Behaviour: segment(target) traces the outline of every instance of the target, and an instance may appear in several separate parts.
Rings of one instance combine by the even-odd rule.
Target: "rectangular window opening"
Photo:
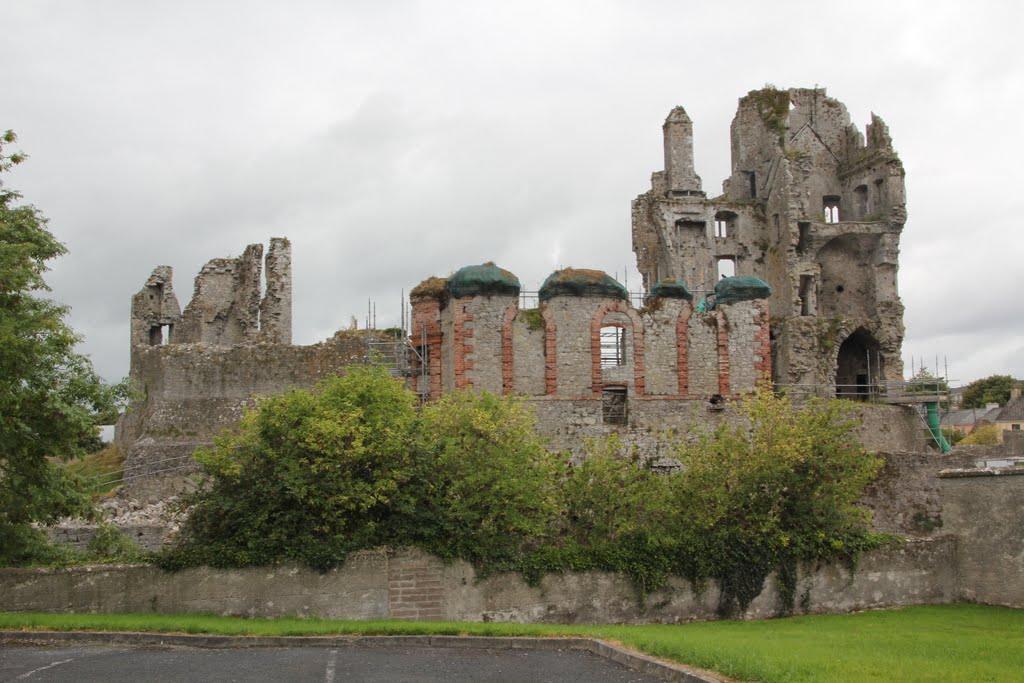
[[[736,276],[736,263],[734,257],[727,257],[723,258],[719,258],[717,263],[719,278],[732,277]]]
[[[602,369],[624,365],[626,357],[626,329],[621,326],[605,326],[600,329],[600,357]]]
[[[628,422],[628,416],[627,391],[626,387],[604,387],[602,391],[602,418],[604,424],[626,425]]]

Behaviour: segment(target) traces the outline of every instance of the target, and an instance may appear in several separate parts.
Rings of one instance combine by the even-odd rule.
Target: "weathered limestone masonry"
[[[530,587],[518,574],[500,574],[478,579],[470,564],[462,561],[446,562],[413,549],[394,552],[370,551],[355,553],[341,568],[324,573],[289,566],[230,570],[197,568],[168,573],[149,566],[101,566],[60,570],[0,569],[0,611],[209,613],[255,617],[307,616],[348,619],[402,618],[428,620],[493,621],[536,623],[673,623],[717,618],[718,590],[714,585],[697,595],[685,580],[671,579],[671,589],[652,593],[641,603],[626,576],[600,572],[567,572],[545,576],[538,587]],[[803,572],[798,585],[805,612],[839,612],[914,604],[944,603],[955,599],[954,547],[949,538],[915,542],[872,552],[861,559],[855,573],[842,566],[829,566]],[[763,591],[743,615],[751,619],[784,614],[776,581],[770,576]]]
[[[773,290],[771,339],[773,378],[777,383],[831,385],[838,393],[855,392],[859,386],[902,377],[903,308],[897,293],[898,241],[906,219],[904,171],[883,120],[873,115],[865,136],[852,125],[845,106],[826,95],[825,89],[777,89],[768,87],[741,98],[732,126],[732,171],[719,197],[708,199],[694,170],[691,121],[682,106],[671,111],[664,124],[665,170],[653,173],[650,190],[633,201],[632,222],[633,245],[646,290],[667,278],[686,283],[696,291],[713,289],[728,260],[738,276],[754,275],[767,282]]]
[[[658,456],[659,436],[667,429],[681,429],[718,418],[717,405],[709,417],[709,399],[749,392],[770,372],[768,303],[759,299],[723,305],[708,313],[696,313],[685,289],[650,296],[644,309],[633,308],[623,287],[601,271],[558,270],[540,291],[540,309],[519,310],[519,279],[492,264],[462,268],[449,279],[431,278],[412,289],[412,340],[420,342],[419,356],[425,360],[412,371],[415,389],[426,398],[436,398],[450,390],[467,388],[529,397],[536,411],[541,432],[555,449],[581,453],[586,437],[600,437],[612,431],[648,455]]]
[[[130,377],[139,396],[117,426],[116,441],[126,454],[126,495],[148,500],[163,498],[184,486],[194,448],[209,443],[222,429],[236,425],[255,395],[276,394],[290,387],[308,387],[327,375],[337,373],[365,353],[365,341],[343,333],[317,345],[291,346],[291,257],[288,239],[273,238],[266,257],[266,292],[261,298],[262,245],[249,245],[240,257],[209,260],[196,278],[193,298],[182,313],[173,290],[171,267],[159,265],[132,301]]]

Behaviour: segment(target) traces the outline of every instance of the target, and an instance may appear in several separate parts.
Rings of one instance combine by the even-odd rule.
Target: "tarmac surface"
[[[481,681],[610,683],[615,682],[645,683],[666,679],[642,673],[595,654],[579,650],[496,649],[469,647],[351,645],[312,647],[220,649],[151,645],[56,644],[44,645],[8,642],[0,643],[0,681],[74,681],[78,682],[199,681],[356,681],[379,682]]]

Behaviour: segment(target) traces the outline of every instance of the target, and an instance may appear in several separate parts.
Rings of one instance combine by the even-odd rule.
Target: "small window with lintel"
[[[602,390],[602,420],[604,424],[623,425],[628,424],[628,413],[627,388],[623,386],[605,386]]]
[[[715,217],[715,238],[725,238],[734,233],[736,223],[737,215],[729,211],[719,211]]]
[[[838,223],[840,220],[839,213],[839,209],[841,198],[837,196],[823,196],[824,220],[825,223]]]
[[[602,368],[618,367],[625,364],[626,354],[626,330],[624,326],[618,325],[605,325],[600,330],[600,360]]]
[[[165,345],[165,344],[169,343],[172,329],[172,325],[154,325],[150,327],[149,336],[149,344],[153,346]]]
[[[722,257],[717,260],[718,273],[720,278],[732,277],[736,275],[736,262],[734,257]]]

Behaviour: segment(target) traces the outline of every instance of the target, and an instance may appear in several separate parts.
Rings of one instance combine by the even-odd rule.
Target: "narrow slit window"
[[[626,328],[621,326],[605,326],[600,329],[600,359],[602,368],[618,367],[625,364],[626,352]]]
[[[811,226],[810,222],[798,222],[798,231],[799,229],[798,243],[796,249],[799,254],[805,254],[809,249],[811,237]]]
[[[801,316],[814,315],[815,312],[811,298],[813,290],[813,276],[809,275],[800,275],[800,282]]]

